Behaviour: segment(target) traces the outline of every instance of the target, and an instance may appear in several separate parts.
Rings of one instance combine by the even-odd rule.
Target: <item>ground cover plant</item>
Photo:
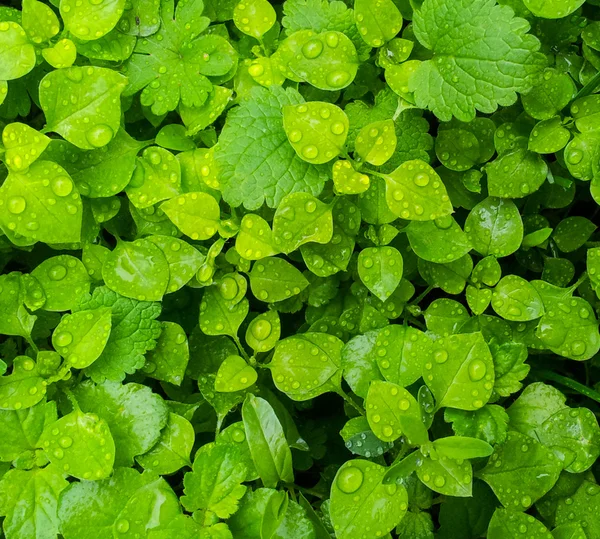
[[[600,431],[597,419],[600,408],[600,232],[600,0],[240,0],[13,0],[0,7],[0,505],[3,534],[8,539],[368,539],[397,537],[415,539],[600,539]]]

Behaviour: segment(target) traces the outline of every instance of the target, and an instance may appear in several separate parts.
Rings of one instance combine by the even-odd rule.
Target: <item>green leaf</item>
[[[45,149],[49,143],[50,139],[36,130],[22,123],[11,123],[5,127],[2,133],[2,141],[6,150],[4,161],[8,167],[16,172],[21,172],[26,170],[40,155]]]
[[[392,442],[404,435],[411,445],[422,445],[428,441],[428,435],[422,419],[419,406],[415,398],[405,389],[393,383],[374,380],[370,385],[366,400],[367,419],[372,430],[378,438],[386,442]]]
[[[312,332],[282,339],[277,346],[270,367],[276,387],[281,391],[287,394],[292,400],[301,401],[307,400],[330,391],[339,391],[341,382],[341,351],[344,343],[334,336],[323,333]]]
[[[58,508],[62,536],[66,539],[76,539],[98,537],[130,536],[135,537],[136,533],[141,537],[154,528],[165,525],[182,513],[176,495],[164,479],[147,472],[141,474],[134,469],[116,468],[114,474],[109,478],[97,482],[85,481],[72,483],[62,492]]]
[[[469,459],[486,457],[491,455],[493,451],[492,446],[488,443],[477,438],[458,436],[448,436],[450,437],[439,438],[433,441],[432,445],[438,455],[456,459]]]
[[[411,160],[405,162],[392,172],[384,176],[386,187],[386,200],[390,210],[398,217],[408,220],[427,221],[450,215],[452,211],[452,205],[449,200],[445,187],[437,173],[426,163],[420,160]]]
[[[257,374],[255,370],[252,366],[247,364],[243,358],[237,355],[227,356],[220,366],[216,376],[215,385],[215,390],[219,392],[229,393],[234,392],[241,391],[250,387],[257,381]]]
[[[586,218],[578,216],[572,216],[564,219],[557,225],[553,233],[553,238],[560,251],[569,253],[575,251],[584,245],[590,238],[597,228],[595,224]]]
[[[548,173],[548,166],[541,156],[525,149],[516,149],[502,155],[485,167],[488,179],[488,191],[490,196],[504,198],[521,198],[538,190],[544,182]]]
[[[545,1],[539,0],[524,0],[525,7],[531,11],[535,16],[551,19],[556,19],[565,17],[577,10],[585,1],[579,0],[568,0],[561,2],[554,0]]]
[[[257,316],[250,322],[246,331],[245,338],[248,345],[256,352],[266,352],[274,348],[279,340],[281,332],[281,324],[277,311],[268,311]]]
[[[75,410],[48,425],[37,443],[43,448],[51,463],[69,475],[80,479],[93,480],[104,479],[112,474],[115,457],[115,444],[107,423],[96,415],[83,413],[79,410]]]
[[[219,144],[215,157],[221,171],[220,178],[224,201],[235,207],[242,205],[251,211],[259,208],[265,200],[269,207],[276,207],[285,195],[295,192],[308,192],[315,196],[319,194],[326,180],[325,169],[310,164],[299,158],[292,147],[287,142],[287,136],[284,129],[282,108],[287,105],[299,105],[304,101],[298,92],[290,88],[286,90],[275,87],[268,89],[255,87],[242,102],[239,107],[229,113],[219,139]]]
[[[143,366],[145,361],[144,356],[147,350],[154,348],[161,331],[160,323],[154,320],[160,315],[160,306],[156,303],[139,301],[123,297],[105,287],[99,287],[94,290],[91,298],[83,302],[77,307],[76,311],[83,311],[95,309],[102,307],[110,307],[112,312],[112,327],[108,341],[100,357],[85,371],[94,381],[101,382],[107,379],[115,381],[122,381],[127,373],[132,373]]]
[[[463,305],[456,301],[448,298],[441,298],[433,301],[424,313],[427,329],[431,334],[446,337],[456,333],[460,333],[459,329],[469,318],[468,312]]]
[[[292,464],[292,455],[284,434],[281,424],[270,404],[265,399],[248,394],[242,408],[242,415],[246,437],[256,469],[264,485],[268,487],[276,487],[280,480],[290,484],[294,479]]]
[[[52,337],[53,346],[67,361],[71,365],[76,368],[81,369],[88,367],[99,358],[106,346],[110,335],[112,323],[110,309],[105,306],[87,311],[81,311],[62,317],[61,321],[54,331]]]
[[[0,377],[0,409],[7,410],[17,410],[30,408],[45,398],[47,382],[44,378],[40,365],[26,356],[17,356],[13,362],[13,369],[11,375],[5,375]]]
[[[384,380],[378,366],[376,351],[376,345],[379,335],[379,331],[369,331],[363,334],[353,337],[349,342],[344,345],[341,355],[341,363],[344,378],[354,393],[365,399],[372,380]],[[421,374],[420,364],[418,363],[406,369],[409,378],[415,377],[418,378]],[[389,381],[403,385],[400,380],[393,379]],[[404,369],[401,366],[399,371],[403,374]]]
[[[456,435],[461,436],[467,436],[483,440],[490,444],[496,444],[501,443],[507,438],[508,416],[503,408],[497,405],[487,405],[475,411],[467,411],[448,408],[444,410],[444,420],[452,423],[452,428]]]
[[[547,69],[540,84],[535,85],[530,92],[522,96],[522,103],[525,110],[530,116],[538,120],[548,120],[558,113],[568,105],[575,95],[576,91],[575,83],[567,73],[562,73],[554,69]]]
[[[358,272],[361,280],[370,291],[382,301],[386,301],[397,288],[401,280],[403,272],[403,258],[399,251],[393,247],[368,247],[360,252],[358,259]]]
[[[255,297],[263,301],[270,303],[286,299],[298,294],[308,286],[308,282],[298,269],[282,258],[270,257],[261,260],[254,265],[250,275],[250,287]]]
[[[134,242],[118,241],[114,250],[106,256],[102,269],[102,276],[108,288],[122,296],[142,301],[157,301],[161,299],[166,291],[169,280],[169,266],[163,252],[154,243],[144,239],[139,239]]]
[[[356,139],[355,150],[365,161],[376,166],[380,166],[387,162],[395,152],[397,144],[397,139],[393,120],[389,119],[383,121],[373,122],[363,127],[360,131]]]
[[[162,329],[155,348],[148,352],[143,370],[146,374],[152,378],[164,381],[176,385],[181,385],[184,377],[189,359],[189,351],[187,338],[183,329],[179,324],[172,322],[161,322]]]
[[[205,103],[201,106],[188,107],[181,103],[179,105],[179,113],[187,129],[185,134],[189,137],[193,136],[213,123],[217,118],[225,109],[232,97],[232,91],[227,88],[219,86],[213,86],[212,90],[209,95]],[[193,142],[186,139],[188,141],[195,146]]]
[[[228,335],[236,339],[237,335],[240,326],[248,314],[249,304],[247,297],[237,303],[224,298],[222,293],[216,286],[206,287],[200,306],[200,327],[205,334],[210,335]]]
[[[417,468],[417,476],[424,484],[435,492],[449,496],[464,497],[468,497],[472,496],[473,471],[470,461],[461,459],[457,460],[443,456],[435,460],[430,457],[423,458]]]
[[[284,253],[289,253],[297,249],[302,245],[311,242],[326,244],[332,239],[333,229],[332,206],[323,203],[308,193],[293,193],[283,198],[277,209],[273,218],[273,242],[277,249]]]
[[[116,451],[115,466],[132,466],[134,457],[145,453],[153,447],[160,437],[161,431],[167,424],[168,416],[168,409],[162,398],[152,392],[150,388],[133,383],[123,385],[108,381],[98,385],[87,381],[76,386],[73,392],[82,410],[91,414],[95,414],[107,423],[114,440]]]
[[[368,0],[357,0],[354,5],[356,23],[359,31],[362,37],[367,44],[373,47],[380,47],[386,42],[394,38],[402,26],[402,15],[392,0],[385,0],[374,4]]]
[[[491,487],[502,504],[506,507],[521,511],[526,510],[552,488],[556,482],[562,468],[561,463],[551,450],[533,438],[514,432],[509,432],[506,441],[497,447],[485,468],[479,472],[479,476]]]
[[[127,34],[142,37],[149,36],[155,33],[160,27],[160,0],[132,0],[130,9],[125,10],[121,19],[118,25],[119,30]]]
[[[413,327],[400,325],[390,325],[377,333],[372,352],[381,373],[387,381],[404,387],[408,387],[420,378],[423,371],[424,363],[432,357],[432,344],[430,338],[424,333]],[[376,382],[378,375],[372,377]],[[357,336],[357,344],[361,339]],[[347,357],[345,352],[342,357]],[[346,346],[344,350],[350,348]]]
[[[135,170],[126,190],[129,200],[139,209],[147,208],[159,202],[173,198],[181,194],[181,187],[180,182],[181,172],[179,162],[172,153],[165,149],[153,146],[144,150],[142,157],[137,159]]]
[[[422,108],[430,108],[442,121],[449,121],[453,116],[462,121],[468,122],[474,118],[476,110],[485,113],[493,113],[499,105],[508,106],[517,100],[516,92],[527,92],[535,83],[545,64],[544,56],[537,52],[540,46],[539,41],[527,32],[529,26],[523,19],[515,18],[512,10],[484,0],[461,0],[450,10],[446,9],[446,0],[424,0],[420,10],[415,11],[413,21],[415,34],[421,44],[432,51],[433,58],[422,63],[410,82],[410,89],[415,95],[417,105]],[[505,62],[509,62],[512,68],[508,71],[502,69]],[[469,41],[463,40],[468,35]]]
[[[489,539],[507,539],[515,537],[526,532],[531,539],[549,539],[554,537],[540,521],[529,515],[508,509],[498,508],[494,513],[490,522],[488,530],[488,535]]]
[[[245,0],[239,3],[234,7],[233,18],[234,24],[244,33],[258,39],[262,37],[275,23],[276,19],[276,15],[275,11],[269,2],[265,0]]]
[[[393,447],[393,443],[384,442],[373,433],[365,416],[358,416],[348,420],[340,432],[340,434],[344,440],[346,448],[354,454],[370,458],[373,456],[381,455]]]
[[[452,216],[448,215],[431,221],[412,221],[406,229],[408,239],[411,247],[417,256],[428,261],[438,263],[447,263],[458,259],[471,251],[471,243],[468,237],[456,222]]]
[[[533,286],[523,278],[516,275],[507,275],[502,278],[494,289],[491,304],[496,313],[507,320],[524,322],[540,318],[545,312],[544,306],[541,297]]]
[[[517,207],[512,201],[494,197],[488,197],[476,205],[468,215],[465,224],[465,231],[470,242],[475,250],[483,256],[492,255],[499,258],[512,254],[520,247],[523,237],[523,223]]]
[[[125,5],[125,0],[109,0],[98,5],[94,0],[84,0],[78,3],[73,0],[61,0],[60,5],[60,13],[67,30],[81,40],[94,40],[99,38],[108,33],[116,25],[124,11]]]
[[[555,116],[549,119],[541,121],[534,127],[529,138],[528,149],[540,154],[549,154],[557,152],[564,148],[570,140],[571,135],[568,129],[564,127],[560,116]]]
[[[36,66],[36,54],[34,46],[29,40],[25,32],[21,26],[15,22],[2,22],[0,29],[0,80],[4,81],[17,79],[29,73]]]
[[[402,485],[384,485],[383,480],[385,473],[385,467],[365,460],[349,460],[344,463],[335,476],[331,489],[331,503],[330,510],[331,520],[337,537],[341,539],[351,539],[364,530],[364,523],[368,522],[377,527],[371,531],[375,535],[383,536],[394,528],[402,519],[408,507],[408,498],[406,490]],[[376,522],[370,517],[375,511],[377,515]]]
[[[68,484],[63,475],[56,466],[50,465],[43,468],[38,468],[29,471],[13,469],[5,474],[0,482],[0,492],[3,502],[0,508],[0,514],[5,515],[3,529],[7,539],[25,539],[54,538],[59,532],[59,520],[57,516],[58,497]]]
[[[2,294],[0,294],[0,311],[4,314],[0,319],[0,332],[5,335],[13,335],[26,337],[30,335],[37,317],[30,314],[24,305],[25,299],[25,295],[24,282],[20,273],[16,272],[11,272],[0,276],[0,286],[2,289]]]
[[[268,223],[263,218],[258,215],[249,213],[243,216],[240,226],[240,230],[236,238],[236,250],[242,257],[248,260],[258,260],[265,257],[274,255],[278,253],[277,249],[274,246],[271,229]]]
[[[594,168],[598,158],[598,142],[600,138],[600,133],[596,130],[594,131],[588,131],[581,133],[575,133],[572,139],[567,145],[564,150],[565,164],[573,177],[587,181],[593,180],[595,173]]]
[[[24,173],[10,172],[0,189],[0,207],[4,209],[0,213],[0,226],[9,237],[18,241],[27,241],[29,245],[39,241],[49,243],[80,242],[82,219],[82,203],[79,193],[66,171],[60,166],[51,162],[37,160]]]
[[[284,519],[289,501],[285,492],[267,488],[259,488],[253,491],[248,490],[240,503],[239,509],[228,522],[232,532],[242,539],[260,539],[264,537],[273,537],[275,532]]]
[[[90,278],[82,262],[77,258],[70,255],[59,255],[45,260],[32,271],[31,275],[36,278],[43,289],[46,297],[44,309],[48,311],[65,311],[74,308],[90,289]]]
[[[492,357],[488,347],[480,332],[473,333],[452,335],[435,341],[433,345],[433,361],[429,360],[425,365],[424,374],[425,381],[435,398],[437,407],[450,407],[465,410],[476,410],[483,407],[491,396],[494,377],[494,369]]]
[[[202,192],[196,192],[192,193],[187,193],[171,199],[161,204],[160,208],[178,228],[182,232],[194,240],[203,240],[210,239],[217,231],[220,220],[220,211],[218,203],[213,196]]]
[[[155,446],[143,455],[136,457],[136,461],[145,469],[161,475],[171,474],[186,466],[191,467],[190,455],[195,439],[195,433],[192,424],[186,419],[174,413],[170,413],[167,425],[162,431],[160,437]]]
[[[79,148],[89,150],[106,146],[113,138],[119,129],[121,116],[120,97],[126,85],[126,78],[109,68],[89,67],[72,67],[63,70],[53,71],[44,77],[40,84],[40,103],[46,117],[48,131],[54,131]],[[64,95],[73,96],[70,100],[62,99]],[[106,6],[115,3],[106,1]],[[87,6],[92,5],[85,1]]]

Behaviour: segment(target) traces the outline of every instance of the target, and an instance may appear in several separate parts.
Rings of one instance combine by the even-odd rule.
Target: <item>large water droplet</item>
[[[73,442],[72,438],[68,436],[63,436],[65,437],[60,438],[59,443],[60,446],[65,449],[70,447],[73,443]]]
[[[302,48],[302,52],[304,56],[308,59],[313,59],[318,57],[322,52],[323,48],[323,44],[319,39],[314,39],[308,41]]]
[[[73,337],[71,333],[65,331],[60,333],[55,336],[54,341],[56,345],[56,346],[61,347],[68,346],[73,341]]]
[[[435,360],[437,363],[441,364],[447,361],[448,357],[448,352],[445,350],[439,350],[435,352],[434,356]]]
[[[424,187],[428,185],[430,181],[430,178],[428,174],[424,173],[420,173],[415,176],[413,182],[414,180],[415,185],[422,187]]]
[[[11,213],[16,214],[21,214],[25,210],[27,205],[25,199],[21,196],[15,196],[10,198],[8,202],[8,208]]]
[[[361,486],[363,482],[364,476],[363,472],[358,468],[354,466],[347,466],[338,475],[336,483],[338,488],[343,492],[347,494],[351,494],[357,491]]]
[[[341,88],[345,86],[348,82],[350,78],[350,75],[347,71],[336,70],[329,73],[326,78],[326,81],[328,85],[334,88]]]
[[[233,300],[237,295],[239,291],[239,287],[236,280],[232,277],[227,277],[222,280],[219,286],[220,293],[225,300]]]
[[[470,379],[475,382],[481,380],[485,375],[487,371],[486,366],[483,361],[477,359],[472,361],[469,365],[468,370]]]
[[[319,152],[317,147],[314,145],[306,145],[302,150],[302,155],[307,159],[315,159],[318,155]]]
[[[48,270],[48,276],[51,280],[55,281],[59,281],[63,279],[67,274],[67,268],[61,264],[57,264],[53,266]]]
[[[125,519],[122,519],[116,522],[116,531],[123,534],[128,532],[130,526],[129,521]]]
[[[566,155],[566,159],[569,164],[576,165],[580,163],[582,161],[583,157],[583,153],[582,151],[577,149],[573,149]]]
[[[99,124],[89,129],[86,133],[86,138],[89,144],[97,148],[103,147],[110,142],[114,135],[114,133],[111,127],[107,125],[103,124]]]
[[[52,180],[51,187],[52,190],[55,195],[62,197],[68,196],[72,192],[73,188],[73,183],[69,177],[65,176],[58,176]]]

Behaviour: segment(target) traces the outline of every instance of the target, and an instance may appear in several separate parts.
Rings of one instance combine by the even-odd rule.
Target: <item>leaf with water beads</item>
[[[85,368],[92,364],[101,354],[105,347],[111,331],[111,310],[105,306],[92,310],[76,312],[72,314],[64,315],[52,335],[52,342],[54,347],[66,360],[73,367],[79,369]]]
[[[553,232],[553,238],[559,250],[568,253],[573,252],[582,247],[589,239],[598,227],[593,222],[586,218],[581,216],[572,216],[564,219],[557,225]]]
[[[364,41],[371,47],[381,47],[384,43],[389,41],[394,38],[402,27],[402,15],[392,0],[378,0],[374,2],[367,0],[357,0],[354,5],[354,16],[358,30]]]
[[[546,347],[558,355],[579,361],[583,361],[592,358],[600,349],[600,334],[598,330],[598,322],[592,308],[588,302],[582,298],[576,297],[568,299],[553,301],[548,307],[537,328],[536,333]]]
[[[381,373],[387,381],[407,388],[421,377],[424,363],[432,358],[432,343],[428,336],[415,328],[396,324],[388,326],[378,332],[373,351],[378,366]]]
[[[279,340],[281,332],[281,325],[279,316],[276,310],[270,310],[257,316],[249,323],[245,337],[247,343],[256,353],[261,352],[266,352],[274,348]]]
[[[126,78],[111,69],[87,66],[89,67],[74,67],[50,72],[40,83],[40,103],[46,117],[48,131],[54,131],[79,148],[89,150],[105,146],[110,142],[119,129],[121,117],[120,96],[126,85]]]
[[[186,466],[191,467],[190,455],[195,439],[195,433],[192,424],[185,418],[170,412],[168,423],[161,433],[161,437],[153,448],[143,455],[137,457],[136,460],[145,470],[149,470],[157,474],[164,475],[171,474]]]
[[[160,28],[160,0],[132,0],[127,6],[118,24],[117,28],[122,32],[129,35],[144,37],[154,34]]]
[[[255,297],[263,301],[270,303],[287,299],[298,294],[307,287],[309,283],[299,270],[282,258],[272,257],[261,260],[255,263],[250,274],[250,283],[251,289]]]
[[[29,40],[25,32],[21,26],[15,22],[0,22],[0,80],[6,81],[20,78],[27,74],[35,67],[36,61],[36,54],[34,46]]]
[[[86,414],[77,409],[47,426],[39,441],[40,447],[42,447],[51,462],[68,474],[79,479],[94,480],[104,479],[112,473],[115,456],[115,445],[107,423],[94,414]]]
[[[464,289],[473,268],[473,263],[471,255],[467,254],[462,257],[450,263],[440,264],[429,262],[419,258],[418,261],[418,269],[420,274],[429,285],[440,288],[450,294],[460,294]]]
[[[28,170],[22,173],[10,172],[7,178],[0,189],[0,226],[10,238],[32,240],[31,244],[39,241],[50,243],[80,242],[82,215],[82,202],[79,194],[67,172],[60,166],[54,163],[38,160],[30,166]]]
[[[182,327],[177,323],[165,321],[161,323],[162,329],[155,348],[147,352],[146,361],[142,371],[152,378],[170,383],[177,386],[181,385],[184,377],[189,359],[189,354],[188,341],[185,333]]]
[[[243,216],[240,226],[240,230],[236,238],[236,249],[241,256],[248,260],[256,260],[277,254],[278,250],[274,247],[274,243],[271,229],[266,221],[258,215],[249,213]]]
[[[434,395],[438,408],[449,407],[465,410],[475,410],[484,406],[490,397],[493,389],[494,373],[493,359],[488,347],[480,332],[466,334],[462,333],[439,339],[433,343],[433,360],[428,360],[424,367],[423,377],[427,385]]]
[[[304,244],[311,242],[323,244],[328,243],[332,238],[333,230],[332,207],[320,201],[308,193],[293,193],[283,198],[273,217],[273,234],[272,239],[274,244],[281,252],[290,253]]]
[[[361,251],[358,258],[358,272],[361,280],[370,291],[382,301],[387,300],[398,286],[401,280],[403,271],[403,261],[402,256],[398,250],[393,247],[388,246],[384,247],[369,247]]]
[[[200,327],[205,334],[210,335],[228,335],[237,339],[237,333],[241,324],[245,319],[249,309],[249,303],[247,297],[236,303],[225,298],[220,290],[215,286],[210,286],[205,289],[200,308]]]
[[[487,405],[475,411],[466,411],[449,408],[444,409],[444,420],[452,424],[452,428],[456,435],[461,436],[467,436],[484,440],[489,444],[493,444],[502,443],[506,438],[509,419],[503,407],[498,405]]]
[[[554,116],[552,118],[538,122],[532,131],[529,140],[528,149],[540,154],[551,154],[559,151],[567,145],[571,137],[570,131],[562,125],[562,120],[560,116]]]
[[[257,381],[257,374],[254,368],[250,365],[241,357],[237,355],[227,356],[220,366],[215,378],[215,390],[222,393],[229,393],[241,391],[250,387]]]
[[[447,194],[446,189],[439,176],[428,164],[420,160],[412,160],[405,162],[392,172],[384,176],[386,187],[386,199],[390,210],[397,216],[407,220],[427,221],[450,215],[453,210],[452,205]]]
[[[577,89],[575,84],[569,74],[561,72],[557,70],[549,68],[544,72],[544,76],[540,83],[535,85],[531,91],[521,97],[522,103],[525,110],[530,116],[538,120],[548,120],[557,114],[566,107],[575,95]]]
[[[526,510],[549,491],[554,486],[562,469],[561,462],[550,449],[535,439],[517,432],[509,432],[506,440],[503,444],[496,447],[485,468],[478,473],[479,477],[489,484],[502,504],[506,507],[521,511]]]
[[[19,123],[11,123],[6,126],[2,133],[2,141],[6,150],[5,155],[3,159],[8,168],[17,172],[26,170],[40,155],[45,150],[51,139],[25,124]]]
[[[370,184],[370,180],[368,176],[360,173],[355,170],[349,161],[343,160],[339,160],[334,163],[332,172],[335,189],[337,193],[344,195],[360,194],[367,190]]]
[[[277,18],[275,11],[269,2],[265,0],[242,0],[236,4],[233,13],[233,21],[237,28],[244,33],[259,40],[275,23]]]
[[[12,374],[0,376],[0,409],[9,410],[17,410],[30,408],[43,400],[46,394],[46,389],[47,383],[42,375],[40,366],[30,358],[26,356],[19,356],[14,359]]]
[[[350,85],[356,76],[359,64],[356,49],[351,40],[343,33],[336,31],[329,31],[318,34],[304,32],[298,48],[298,53],[293,56],[288,63],[288,67],[297,77],[313,86],[322,90],[337,91]],[[294,34],[289,38],[293,38]]]
[[[386,471],[384,467],[366,460],[356,459],[347,461],[339,468],[331,487],[330,510],[330,516],[336,536],[340,539],[353,539],[363,536],[365,522],[369,522],[375,529],[371,528],[369,534],[376,536],[383,536],[392,530],[403,518],[408,507],[408,496],[404,486],[394,484],[384,485],[383,481]],[[372,514],[377,514],[377,520],[372,519]]]
[[[211,195],[201,192],[195,192],[181,195],[162,203],[160,207],[177,227],[182,232],[194,240],[203,240],[210,239],[217,231],[220,220],[220,209],[218,203]]]
[[[269,365],[276,387],[281,391],[287,394],[292,400],[301,401],[310,399],[330,391],[339,391],[341,387],[341,354],[343,343],[339,338],[323,333],[311,332],[304,334],[300,334],[280,341],[277,346],[272,360]]]
[[[404,388],[390,382],[374,381],[370,385],[366,400],[367,419],[372,430],[378,438],[386,442],[392,442],[404,435],[411,445],[423,445],[428,441],[429,437],[421,416],[421,410],[415,398]]]
[[[548,172],[548,166],[541,156],[525,149],[517,149],[502,155],[485,167],[488,179],[488,191],[490,196],[505,198],[522,198],[538,190],[546,179]]]
[[[459,259],[471,250],[471,244],[467,236],[451,215],[448,215],[431,221],[412,221],[406,230],[411,247],[417,256],[428,261],[438,263],[447,263]]]
[[[581,132],[590,132],[597,131],[600,119],[600,95],[591,95],[575,100],[572,104],[570,109],[572,117],[575,119],[577,129]]]
[[[502,278],[493,291],[491,304],[495,312],[507,320],[513,321],[524,322],[540,318],[545,312],[542,300],[535,288],[526,280],[516,275],[509,275]]]
[[[78,2],[71,0],[62,0],[60,4],[60,13],[67,30],[79,39],[86,41],[98,39],[106,34],[115,27],[124,12],[125,4],[125,0],[108,0],[103,2],[96,0],[85,0]]]
[[[171,293],[180,289],[191,280],[200,267],[205,258],[204,255],[193,246],[183,240],[164,235],[155,235],[145,238],[160,248],[168,264],[169,270],[169,281],[167,287],[167,292]]]
[[[43,288],[46,295],[46,301],[43,309],[50,311],[68,311],[78,304],[81,298],[87,294],[90,288],[90,279],[84,265],[79,259],[69,255],[59,255],[45,260],[34,269],[31,273],[39,282]]]
[[[364,416],[360,416],[349,419],[344,426],[340,433],[345,443],[346,448],[354,454],[369,458],[382,455],[393,447],[392,443],[382,441],[372,431],[367,420]]]
[[[355,151],[367,162],[376,166],[380,166],[387,162],[392,156],[396,148],[397,142],[394,121],[390,119],[368,124],[361,129],[356,139],[355,146]]]
[[[524,0],[525,7],[533,13],[537,17],[549,19],[558,19],[566,17],[577,10],[584,2],[586,0]]]
[[[23,275],[17,272],[11,272],[0,276],[0,312],[2,312],[2,317],[0,317],[0,332],[5,335],[16,335],[26,337],[30,335],[37,317],[29,313],[25,306],[25,295]]]
[[[169,267],[166,259],[161,249],[146,239],[139,239],[133,242],[127,242],[119,240],[116,247],[105,259],[102,270],[102,275],[107,287],[125,297],[141,300],[155,301],[161,299],[166,291],[169,280]]]
[[[173,198],[181,194],[181,171],[179,162],[172,153],[163,148],[154,146],[144,150],[142,157],[136,160],[137,164],[126,190],[129,200],[139,209],[147,208],[159,202]]]
[[[297,105],[287,105],[283,107],[283,125],[288,139],[299,157],[305,161],[314,164],[323,164],[338,156],[343,150],[348,133],[349,121],[343,110],[330,103],[314,101]]]
[[[189,107],[180,102],[178,110],[183,122],[187,129],[186,134],[188,137],[192,137],[213,123],[225,109],[232,97],[232,89],[214,85],[205,103],[200,106]]]
[[[460,497],[468,497],[472,496],[473,473],[470,461],[462,459],[458,460],[445,456],[440,456],[434,460],[430,455],[421,459],[417,467],[417,475],[421,482],[435,492],[446,495]]]
[[[487,535],[489,539],[512,539],[520,537],[531,539],[550,539],[563,537],[550,532],[542,522],[530,515],[510,509],[498,508],[495,511],[489,524]],[[567,536],[574,539],[578,536]]]

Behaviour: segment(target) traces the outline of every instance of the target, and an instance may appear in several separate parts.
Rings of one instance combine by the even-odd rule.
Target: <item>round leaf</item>
[[[250,387],[257,381],[257,374],[254,368],[246,363],[244,359],[237,355],[232,355],[227,357],[220,366],[215,379],[215,390],[219,392],[226,393],[241,391]]]

